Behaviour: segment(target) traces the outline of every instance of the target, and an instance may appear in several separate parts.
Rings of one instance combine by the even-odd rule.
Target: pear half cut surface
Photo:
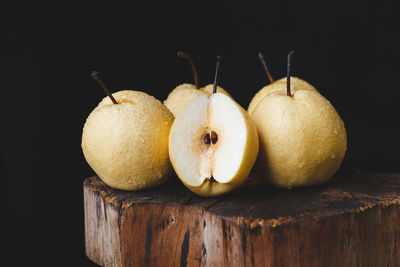
[[[188,103],[180,115],[176,117],[171,129],[169,137],[169,153],[172,164],[179,178],[194,193],[204,196],[214,196],[226,193],[241,185],[247,178],[257,157],[259,146],[256,127],[245,110],[229,97],[222,93],[209,94],[199,96]]]

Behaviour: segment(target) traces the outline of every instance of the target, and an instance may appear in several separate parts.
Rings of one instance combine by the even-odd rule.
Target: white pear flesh
[[[248,110],[249,114],[252,114],[255,108],[258,104],[264,97],[269,95],[276,91],[278,91],[286,89],[287,83],[287,77],[284,77],[264,87],[255,94],[249,105]],[[309,90],[318,92],[316,88],[307,82],[299,78],[291,76],[290,79],[291,85],[291,89],[294,90]]]
[[[263,98],[257,106],[251,116],[257,127],[260,141],[260,151],[256,169],[264,174],[269,183],[277,187],[288,188],[321,184],[330,179],[340,166],[345,154],[347,143],[346,131],[342,119],[327,99],[315,91],[307,90],[292,91],[292,96],[286,96],[286,90],[281,90]]]
[[[95,109],[91,112],[84,125],[81,144],[84,155],[89,165],[104,182],[111,187],[126,190],[140,190],[156,186],[166,181],[172,172],[172,167],[169,159],[168,146],[169,131],[174,119],[172,113],[158,100],[144,92],[125,90],[112,94],[119,104],[113,104],[109,97],[104,98]]]
[[[175,120],[171,128],[169,139],[169,151],[171,161],[176,173],[183,183],[194,193],[204,196],[214,196],[229,192],[242,184],[247,178],[257,157],[259,146],[256,127],[245,110],[229,97],[221,93],[202,95],[192,100]],[[204,137],[208,131],[215,131],[219,137],[215,144],[205,144]],[[209,180],[212,176],[216,181]]]
[[[210,84],[202,88],[198,89],[192,84],[183,84],[178,86],[173,90],[170,93],[167,98],[164,102],[164,105],[173,113],[176,118],[189,102],[195,98],[201,95],[208,94],[213,94],[213,86],[214,85]],[[216,91],[226,95],[231,96],[224,89],[218,86]]]

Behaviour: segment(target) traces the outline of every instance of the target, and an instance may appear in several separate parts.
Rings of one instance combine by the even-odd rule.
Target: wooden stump
[[[152,190],[137,192],[127,192],[111,189],[96,177],[87,178],[84,183],[86,255],[93,261],[103,266],[318,266],[400,266],[400,174],[356,173],[349,175],[339,175],[326,184],[319,187],[299,188],[288,191],[259,185],[250,184],[222,197],[214,198],[203,198],[195,195],[185,188],[176,178],[164,185]]]

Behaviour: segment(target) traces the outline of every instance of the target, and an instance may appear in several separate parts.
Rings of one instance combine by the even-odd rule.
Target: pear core
[[[104,98],[88,117],[83,129],[82,140],[82,149],[87,162],[100,178],[111,187],[126,190],[140,190],[158,185],[166,181],[172,172],[172,167],[169,160],[168,149],[168,141],[169,131],[174,118],[171,112],[158,100],[144,92],[125,90],[112,94],[119,104],[113,104],[108,97]]]
[[[272,94],[273,92],[281,90],[286,90],[287,83],[287,79],[288,78],[284,77],[264,87],[255,94],[249,105],[248,110],[249,114],[252,114],[254,110],[260,101],[265,97]],[[317,89],[307,82],[299,78],[291,76],[290,78],[291,86],[291,90],[309,90],[318,92]]]
[[[292,96],[286,96],[286,90],[281,90],[264,97],[257,106],[251,116],[257,127],[260,141],[260,152],[256,170],[265,174],[267,181],[274,186],[286,188],[321,184],[330,179],[340,166],[345,154],[347,143],[346,131],[342,120],[330,102],[317,92],[310,90],[292,90]]]
[[[243,183],[246,179],[256,159],[258,151],[258,140],[257,131],[247,112],[229,97],[221,93],[217,93],[210,95],[206,94],[199,96],[190,102],[176,118],[171,129],[169,139],[169,151],[172,164],[178,176],[189,189],[200,195],[207,196],[218,195],[230,191]]]
[[[171,91],[167,98],[164,102],[164,105],[173,113],[175,117],[179,115],[188,103],[195,98],[201,95],[208,94],[213,94],[213,85],[211,84],[197,90],[194,85],[185,83],[176,87],[175,89]],[[224,89],[218,86],[216,91],[226,95],[231,96]]]

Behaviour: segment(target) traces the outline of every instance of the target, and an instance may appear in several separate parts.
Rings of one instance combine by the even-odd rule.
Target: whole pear
[[[260,147],[257,170],[265,175],[268,182],[276,187],[288,188],[321,184],[330,179],[340,166],[344,157],[347,145],[347,137],[343,121],[331,103],[315,90],[307,90],[303,89],[291,90],[289,83],[284,90],[276,90],[262,99],[251,114],[253,120],[257,127],[260,143]],[[290,67],[290,55],[287,62]]]
[[[112,94],[116,104],[108,97],[104,98],[88,117],[83,129],[81,146],[86,160],[91,167],[104,182],[111,187],[126,190],[140,190],[159,185],[166,181],[172,172],[172,167],[169,159],[168,148],[168,138],[170,129],[174,119],[173,114],[159,101],[146,93],[138,91],[124,90]]]

